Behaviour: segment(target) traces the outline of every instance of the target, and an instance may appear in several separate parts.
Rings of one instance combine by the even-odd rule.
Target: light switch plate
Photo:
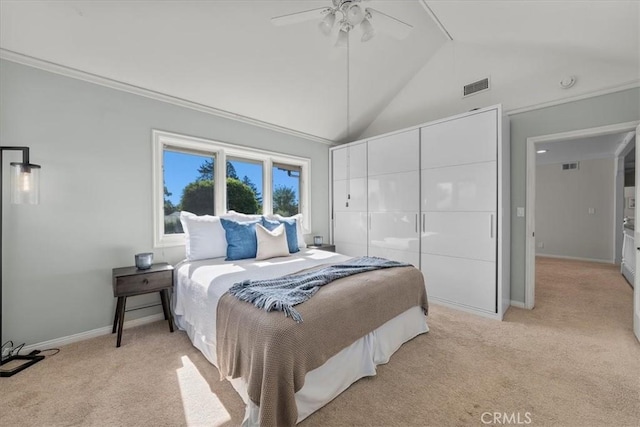
[[[525,208],[523,207],[517,207],[517,217],[524,217],[525,215]]]
[[[593,208],[588,208],[588,214],[592,214],[591,215],[595,214],[595,209]]]

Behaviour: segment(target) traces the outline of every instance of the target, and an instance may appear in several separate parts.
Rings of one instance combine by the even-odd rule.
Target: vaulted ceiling
[[[4,1],[0,2],[0,56],[10,59],[31,57],[192,102],[329,141],[355,140],[380,117],[402,110],[403,105],[436,105],[443,102],[442,85],[459,98],[460,82],[447,79],[450,70],[437,62],[454,61],[459,80],[491,75],[492,88],[499,97],[491,102],[503,102],[510,108],[598,91],[615,85],[639,82],[640,47],[639,30],[640,13],[637,1],[578,1],[532,2],[510,1],[425,1],[419,0],[367,1],[367,5],[414,26],[407,39],[397,40],[381,32],[365,44],[359,40],[360,33],[352,34],[348,49],[334,47],[336,33],[328,38],[318,31],[316,20],[284,26],[273,26],[269,18],[330,5],[330,0],[254,1]],[[533,83],[527,88],[526,79],[557,82],[569,73],[578,75],[580,87],[572,92],[542,91]],[[484,65],[474,70],[469,51],[485,57]],[[429,8],[454,40],[452,42],[433,18]]]

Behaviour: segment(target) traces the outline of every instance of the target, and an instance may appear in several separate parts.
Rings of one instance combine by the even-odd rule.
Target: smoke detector
[[[575,85],[576,81],[576,76],[571,75],[566,77],[561,80],[559,84],[561,88],[566,89],[568,89]]]

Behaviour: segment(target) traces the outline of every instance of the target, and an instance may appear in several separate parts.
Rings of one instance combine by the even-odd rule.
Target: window
[[[291,216],[300,212],[300,205],[299,201],[301,168],[300,166],[273,163],[272,180],[273,187],[272,194],[272,205],[273,213],[285,216]]]
[[[154,247],[178,246],[184,244],[184,235],[179,219],[179,213],[183,210],[199,214],[219,215],[231,210],[246,213],[276,213],[286,216],[303,213],[303,233],[311,233],[309,193],[310,160],[303,158],[242,147],[159,131],[153,131],[154,187],[153,203],[154,221]]]
[[[227,185],[227,210],[231,210],[248,214],[259,214],[263,213],[262,189],[263,187],[263,165],[261,161],[255,161],[239,159],[227,158],[227,169],[226,173]]]
[[[178,234],[183,232],[179,217],[180,210],[185,210],[200,215],[209,214],[214,216],[214,197],[213,170],[215,162],[215,156],[190,152],[167,146],[163,151],[163,200],[164,222],[164,234]]]

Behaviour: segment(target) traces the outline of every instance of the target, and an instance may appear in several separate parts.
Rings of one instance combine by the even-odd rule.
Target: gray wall
[[[31,344],[105,327],[112,323],[115,305],[111,287],[111,271],[113,267],[132,265],[134,253],[152,250],[152,183],[151,130],[156,129],[311,158],[313,233],[328,236],[328,146],[307,140],[70,78],[3,60],[0,64],[0,140],[3,145],[25,145],[31,147],[31,162],[42,165],[41,184],[41,204],[37,206],[9,205],[7,188],[4,192],[3,263],[3,339]],[[184,247],[155,250],[155,260],[175,263],[184,257]],[[134,297],[127,303],[133,307],[157,300],[156,296]],[[160,312],[158,307],[127,313],[129,319]],[[18,155],[5,153],[5,178],[9,161],[19,161]]]
[[[535,254],[544,255],[587,259],[608,262],[614,262],[614,204],[615,158],[604,159],[581,160],[577,170],[562,170],[562,163],[542,165],[536,166],[536,200],[535,227],[537,248]]]
[[[516,216],[516,207],[525,207],[526,197],[526,139],[532,137],[640,120],[640,88],[627,90],[518,114],[511,115],[511,202],[512,206],[511,249],[511,299],[524,303],[525,287],[526,218]]]

